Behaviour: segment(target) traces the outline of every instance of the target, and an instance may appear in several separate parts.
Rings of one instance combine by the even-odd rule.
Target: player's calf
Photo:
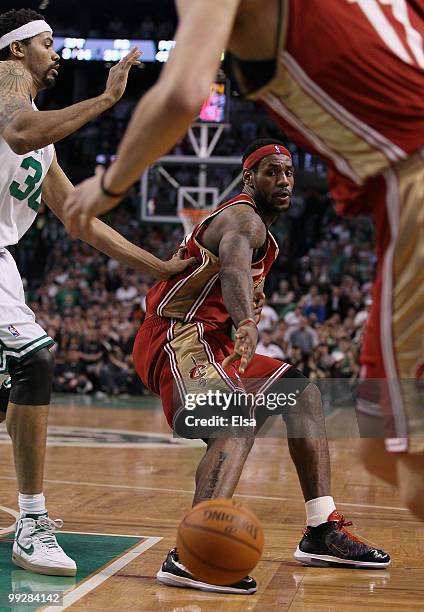
[[[224,497],[231,498],[237,485],[244,465],[250,451],[254,443],[253,430],[251,435],[239,437],[212,438],[208,440],[208,448],[197,469],[195,478],[196,482],[196,488],[193,505],[205,500],[217,497]]]
[[[48,407],[50,400],[54,363],[53,356],[46,347],[20,360],[12,360],[9,370],[11,377],[10,401],[7,413],[7,428],[13,442],[16,470],[18,479],[20,516],[17,523],[12,555],[13,563],[24,569],[41,574],[65,576],[74,576],[76,572],[76,564],[62,549],[56,540],[55,530],[63,525],[61,520],[52,521],[48,516],[42,489],[47,428]]]

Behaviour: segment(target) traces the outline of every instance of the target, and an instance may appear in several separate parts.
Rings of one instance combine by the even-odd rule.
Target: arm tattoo
[[[265,227],[256,215],[248,214],[239,217],[239,226],[236,234],[224,235],[220,245],[220,255],[221,265],[220,276],[221,288],[225,306],[231,318],[236,325],[240,320],[253,317],[253,283],[251,269],[251,256],[252,250],[262,245],[266,238]]]
[[[16,112],[22,110],[31,110],[29,99],[31,91],[32,81],[31,77],[26,70],[15,62],[10,62],[6,61],[0,63],[0,132],[2,133]]]
[[[26,97],[30,95],[31,90],[32,80],[27,70],[20,66],[14,61],[6,62],[8,61],[0,63],[0,90],[2,94],[8,92]]]

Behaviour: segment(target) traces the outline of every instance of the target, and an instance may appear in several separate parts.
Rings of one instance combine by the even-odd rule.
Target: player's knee
[[[322,401],[321,392],[317,385],[313,383],[298,370],[294,369],[287,378],[282,378],[280,383],[286,399],[285,405],[283,411],[283,418],[285,419],[296,414],[314,414],[322,413]]]
[[[310,382],[298,396],[296,400],[296,403],[302,412],[313,413],[322,413],[322,399],[320,390],[316,384]]]
[[[307,400],[309,402],[320,406],[322,404],[321,391],[315,383],[310,382],[309,384],[302,393],[300,397]]]
[[[10,367],[10,373],[12,381],[12,387],[10,397],[11,402],[22,405],[45,405],[50,403],[50,399],[54,368],[54,358],[51,352],[46,347],[19,361],[13,361]]]

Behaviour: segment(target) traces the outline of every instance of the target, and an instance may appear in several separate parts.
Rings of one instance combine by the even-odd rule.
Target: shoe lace
[[[365,543],[345,528],[353,525],[353,522],[345,520],[344,515],[340,514],[338,514],[338,519],[337,517],[336,521],[338,524],[338,530],[343,532],[348,538],[357,542],[361,544],[365,545]]]
[[[45,546],[50,549],[57,548],[61,548],[57,542],[55,535],[56,530],[63,527],[63,523],[62,519],[58,519],[54,520],[48,517],[39,517],[35,522],[35,528],[34,532],[37,536],[38,540]]]

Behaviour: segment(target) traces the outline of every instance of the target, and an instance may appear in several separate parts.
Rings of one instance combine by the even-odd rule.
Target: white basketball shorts
[[[0,249],[0,385],[8,371],[8,365],[11,359],[19,360],[43,348],[54,344],[52,338],[46,334],[45,330],[35,322],[35,315],[25,303],[23,284],[15,262],[11,254],[6,249]]]

